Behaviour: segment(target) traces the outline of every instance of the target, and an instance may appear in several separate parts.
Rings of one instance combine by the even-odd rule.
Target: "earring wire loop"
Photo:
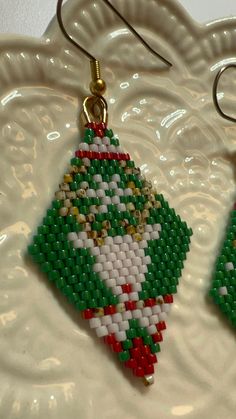
[[[221,109],[218,98],[218,87],[220,79],[223,73],[230,68],[236,68],[236,64],[231,63],[221,68],[218,72],[216,76],[213,84],[213,88],[212,92],[214,105],[217,111],[221,117],[232,122],[236,122],[236,118],[232,117],[233,116],[228,115]]]

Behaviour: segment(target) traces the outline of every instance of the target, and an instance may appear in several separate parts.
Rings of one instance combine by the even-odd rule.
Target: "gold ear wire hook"
[[[65,28],[62,18],[62,4],[64,0],[58,0],[57,5],[57,11],[56,11],[58,23],[61,30],[66,39],[70,42],[77,48],[85,55],[90,59],[92,81],[90,84],[90,89],[92,94],[96,96],[101,96],[105,93],[106,87],[105,81],[101,79],[100,65],[99,61],[84,48],[73,39],[68,33]],[[173,63],[171,63],[159,54],[152,48],[150,46],[141,36],[129,23],[117,10],[108,0],[101,0],[106,4],[125,24],[128,28],[145,47],[148,51],[157,57],[164,62],[167,66],[171,67]]]
[[[236,122],[236,118],[233,117],[224,113],[219,104],[218,97],[217,98],[218,91],[218,87],[219,81],[222,75],[227,69],[232,68],[236,68],[236,64],[234,64],[233,63],[225,66],[220,69],[215,78],[213,85],[213,90],[212,92],[213,96],[213,100],[215,107],[217,111],[221,117],[232,122]]]

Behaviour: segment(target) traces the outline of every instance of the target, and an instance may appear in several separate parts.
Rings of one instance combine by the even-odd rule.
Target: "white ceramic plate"
[[[176,1],[168,0],[120,0],[119,9],[156,49],[174,63],[173,68],[169,71],[145,50],[101,1],[69,0],[64,10],[66,25],[70,33],[101,60],[104,77],[108,85],[107,97],[110,113],[110,125],[119,135],[122,144],[142,169],[194,230],[191,248],[165,336],[154,385],[147,389],[123,369],[103,344],[99,344],[80,317],[25,258],[26,247],[52,198],[60,178],[79,140],[77,123],[83,98],[88,94],[89,62],[63,39],[54,20],[42,40],[7,35],[1,37],[0,74],[1,92],[0,105],[1,139],[0,217],[1,225],[0,245],[1,273],[0,414],[2,419],[63,418],[164,419],[177,416],[199,419],[235,418],[235,334],[207,298],[213,264],[235,191],[235,174],[236,126],[220,118],[213,108],[211,93],[212,83],[217,70],[224,63],[235,60],[236,18],[221,20],[203,27],[193,22]],[[236,109],[233,92],[235,77],[228,72],[220,86],[220,97],[229,111]]]

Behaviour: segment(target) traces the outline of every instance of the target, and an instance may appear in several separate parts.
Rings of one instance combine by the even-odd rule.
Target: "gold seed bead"
[[[136,228],[134,226],[130,225],[129,225],[126,230],[127,232],[127,234],[132,235],[136,233]]]
[[[127,186],[128,188],[135,189],[135,183],[133,181],[129,181],[131,182],[128,182]]]
[[[99,237],[94,240],[95,244],[96,245],[100,247],[101,246],[105,243],[104,242],[103,238]]]
[[[134,241],[138,242],[142,240],[142,235],[139,233],[135,233],[133,236]]]
[[[70,210],[70,214],[75,216],[79,215],[79,211],[77,207],[71,207]]]
[[[124,303],[120,303],[116,305],[116,308],[117,312],[121,313],[125,311],[126,310],[125,305]]]
[[[137,231],[137,233],[141,233],[140,234],[144,233],[144,226],[145,225],[141,224],[136,227]]]
[[[135,209],[135,207],[133,203],[132,202],[128,202],[130,203],[127,203],[126,207],[128,211],[134,211]]]
[[[78,223],[82,224],[86,222],[86,218],[84,214],[80,214],[76,217],[78,222]]]
[[[88,237],[92,239],[96,239],[98,236],[98,232],[94,230],[88,232]]]
[[[102,308],[96,308],[94,311],[94,316],[96,317],[100,317],[104,316],[104,309]]]
[[[64,182],[67,183],[71,183],[73,180],[73,176],[72,178],[71,174],[65,174],[64,177]]]

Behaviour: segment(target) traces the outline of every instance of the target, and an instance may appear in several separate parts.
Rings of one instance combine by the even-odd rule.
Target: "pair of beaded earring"
[[[210,295],[215,303],[219,306],[220,310],[224,313],[234,327],[236,327],[236,202],[230,213],[225,236],[218,256],[216,260],[214,272],[210,291]],[[213,86],[213,99],[215,107],[220,116],[225,119],[235,123],[236,119],[231,116],[226,114],[221,108],[219,104],[217,91],[220,78],[224,72],[230,68],[236,68],[236,64],[231,63],[221,68],[217,74]]]
[[[166,319],[175,294],[189,245],[192,232],[188,227],[168,204],[161,194],[154,189],[150,181],[145,179],[130,157],[121,147],[118,138],[107,125],[107,104],[103,96],[105,89],[105,83],[100,77],[99,62],[79,45],[67,34],[61,18],[61,8],[63,0],[58,0],[57,15],[60,28],[67,39],[88,56],[91,60],[92,80],[90,87],[92,96],[85,98],[83,105],[83,115],[86,121],[84,134],[76,152],[53,200],[29,247],[29,252],[49,279],[82,314],[96,334],[98,338],[102,338],[125,366],[132,370],[135,376],[142,377],[146,385],[153,384],[154,363],[156,363]],[[123,20],[144,45],[167,64],[172,65],[153,51],[107,0],[103,1]],[[99,116],[94,116],[96,108],[99,112]]]

